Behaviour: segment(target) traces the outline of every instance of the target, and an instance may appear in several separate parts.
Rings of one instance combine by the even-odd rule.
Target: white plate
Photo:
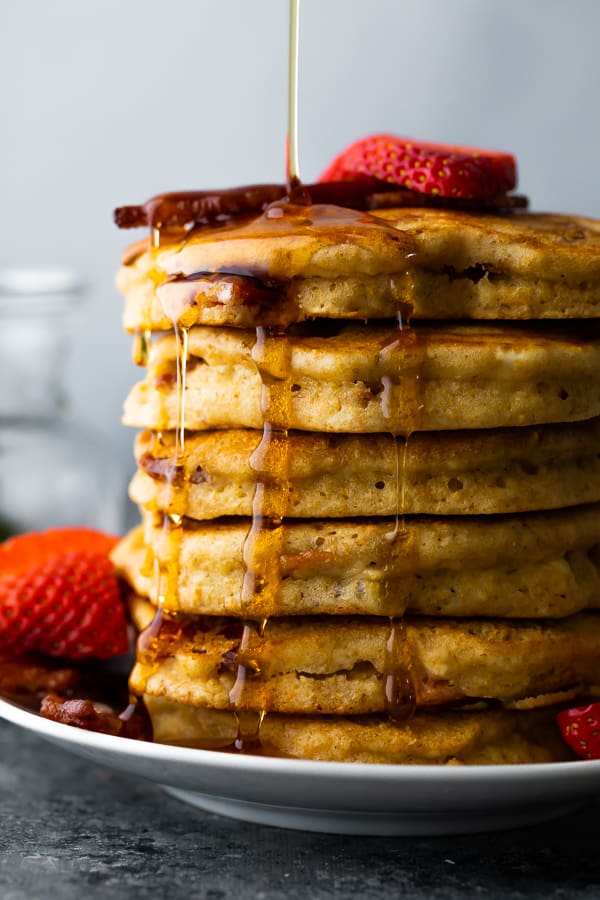
[[[44,719],[5,700],[0,700],[0,716],[94,762],[156,782],[180,799],[213,812],[256,823],[321,832],[371,835],[422,835],[467,833],[538,823],[570,811],[600,794],[600,760],[537,765],[441,767],[319,762],[237,755],[154,744],[89,732]]]

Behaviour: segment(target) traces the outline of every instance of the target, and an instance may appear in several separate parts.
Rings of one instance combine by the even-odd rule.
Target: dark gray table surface
[[[600,898],[600,803],[595,802],[578,813],[538,827],[484,835],[426,838],[376,838],[332,836],[272,829],[221,818],[181,804],[150,783],[126,777],[73,756],[13,726],[0,722],[0,785],[1,799],[0,900],[92,900],[96,898],[161,898],[195,900],[263,898],[445,898]]]

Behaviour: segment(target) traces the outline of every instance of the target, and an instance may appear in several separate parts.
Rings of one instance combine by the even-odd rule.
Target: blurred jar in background
[[[83,297],[84,284],[72,271],[60,269],[7,269],[0,272],[0,540],[11,534],[54,526],[85,525],[120,534],[123,528],[126,477],[110,445],[103,436],[72,420],[68,414],[63,367],[68,351],[73,314]]]

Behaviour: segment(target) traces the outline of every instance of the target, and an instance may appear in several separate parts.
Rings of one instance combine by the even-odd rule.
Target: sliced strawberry
[[[0,653],[18,656],[31,651],[75,659],[96,658],[103,659],[124,653],[128,650],[127,624],[120,586],[108,554],[117,539],[88,529],[52,529],[46,532],[34,533],[14,538],[0,546]]]
[[[364,177],[373,177],[419,192],[449,198],[478,199],[491,197],[513,189],[516,184],[516,162],[514,156],[503,152],[424,142],[387,134],[376,134],[357,141],[337,156],[319,178],[320,182],[355,180]]]
[[[0,544],[0,577],[10,574],[15,575],[26,571],[63,553],[83,551],[108,555],[118,541],[118,538],[90,528],[66,528],[52,528],[45,531],[29,533],[13,537]]]
[[[557,716],[557,722],[561,730],[562,736],[566,743],[574,750],[576,754],[586,759],[600,759],[600,703],[596,702],[583,707],[576,707],[562,711]]]

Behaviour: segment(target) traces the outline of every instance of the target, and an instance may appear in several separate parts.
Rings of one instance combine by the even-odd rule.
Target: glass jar
[[[68,349],[73,313],[84,294],[84,284],[73,272],[60,269],[8,269],[0,272],[0,540],[11,534],[55,526],[90,526],[114,533],[122,532],[125,505],[125,475],[106,438],[69,418],[63,382],[63,365]]]

